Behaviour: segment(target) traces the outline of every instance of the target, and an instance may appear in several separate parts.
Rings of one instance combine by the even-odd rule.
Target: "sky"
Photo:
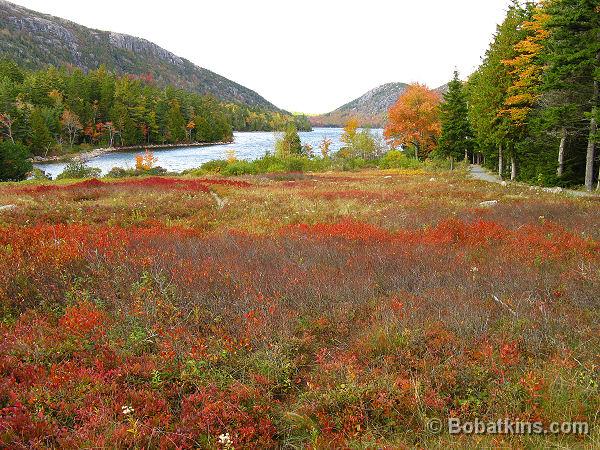
[[[456,68],[464,79],[478,66],[498,23],[503,19],[509,0],[362,0],[305,0],[301,1],[271,0],[173,0],[165,1],[143,0],[103,0],[99,2],[76,0],[10,0],[30,9],[68,19],[88,27],[124,33],[145,38],[176,54],[254,90],[279,107],[291,111],[313,114],[328,112],[380,85],[389,82],[422,82],[433,88],[448,82]]]

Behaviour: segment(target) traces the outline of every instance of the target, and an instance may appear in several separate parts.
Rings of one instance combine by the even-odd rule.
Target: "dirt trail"
[[[502,181],[498,175],[491,173],[479,165],[470,165],[470,171],[471,177],[477,180],[495,183],[502,183]],[[565,189],[555,190],[558,188],[542,188],[535,186],[531,186],[531,188],[539,189],[545,191],[543,192],[555,193],[557,194],[562,193],[573,196],[580,197],[600,197],[599,195],[594,193],[583,191],[573,190],[569,189]]]

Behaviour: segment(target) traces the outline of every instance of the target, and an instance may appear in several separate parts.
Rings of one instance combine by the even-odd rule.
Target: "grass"
[[[227,178],[211,175],[49,183],[32,182],[0,184],[0,205],[15,204],[16,208],[0,212],[0,445],[7,447],[54,447],[365,448],[598,447],[598,385],[600,261],[600,206],[594,198],[573,199],[517,186],[504,187],[467,179],[465,174],[415,168],[345,172],[264,174]],[[588,435],[457,435],[430,433],[428,422],[449,417],[488,421],[508,418],[543,422],[588,421]],[[499,200],[492,208],[479,205],[486,200]]]

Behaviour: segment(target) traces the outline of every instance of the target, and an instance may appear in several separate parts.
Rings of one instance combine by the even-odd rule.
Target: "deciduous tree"
[[[435,148],[441,129],[439,111],[440,97],[438,93],[420,84],[411,84],[389,110],[389,117],[384,132],[385,138],[394,146],[413,146],[415,150],[415,157],[425,157]]]
[[[65,108],[61,117],[61,125],[63,129],[66,133],[69,139],[70,146],[72,147],[76,139],[80,132],[83,128],[79,118],[76,114]]]

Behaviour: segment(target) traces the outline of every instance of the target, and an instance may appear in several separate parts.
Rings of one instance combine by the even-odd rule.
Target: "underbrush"
[[[248,448],[561,447],[596,447],[600,390],[598,385],[600,244],[590,231],[596,211],[592,202],[523,197],[523,192],[479,191],[481,185],[441,171],[434,181],[419,169],[309,175],[297,172],[242,179],[210,177],[153,177],[46,184],[12,184],[0,190],[1,203],[14,202],[17,209],[0,215],[0,447]],[[492,436],[432,434],[427,427],[432,419],[493,420],[507,418],[541,422],[586,421],[590,427],[589,435]],[[481,199],[501,197],[497,211],[478,207]]]
[[[369,168],[378,168],[387,169],[391,168],[402,169],[414,169],[422,167],[422,163],[416,160],[407,157],[399,151],[391,151],[381,158],[367,160],[355,157],[310,158],[303,156],[294,156],[280,157],[272,155],[266,155],[262,158],[251,161],[239,160],[215,160],[205,163],[197,169],[188,170],[183,173],[198,176],[208,174],[219,174],[225,176],[236,176],[250,174],[297,172],[349,171],[354,171]]]

